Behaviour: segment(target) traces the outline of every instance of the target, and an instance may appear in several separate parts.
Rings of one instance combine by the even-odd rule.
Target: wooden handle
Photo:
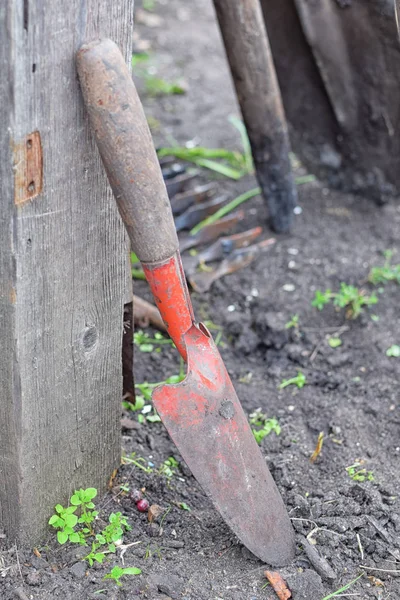
[[[171,257],[179,247],[169,200],[159,164],[143,109],[130,74],[119,48],[110,40],[106,39],[83,45],[77,55],[77,66],[83,95],[96,140],[119,210],[132,244],[132,248],[142,262],[149,263],[163,261]]]

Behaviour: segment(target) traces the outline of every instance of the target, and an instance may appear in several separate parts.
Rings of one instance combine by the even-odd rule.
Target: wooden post
[[[240,106],[250,141],[257,176],[268,207],[272,228],[278,232],[287,232],[290,228],[297,197],[289,156],[290,147],[286,121],[261,9],[258,0],[214,0],[215,7]]]
[[[126,243],[124,231],[90,132],[79,88],[75,64],[75,52],[84,42],[101,37],[112,37],[123,50],[128,62],[131,56],[133,17],[133,0],[4,0],[0,7],[0,174],[2,203],[0,215],[0,525],[11,539],[32,543],[42,540],[55,503],[64,503],[75,488],[88,485],[103,491],[120,458],[120,407],[122,391],[121,347],[123,324],[123,304],[126,286]]]

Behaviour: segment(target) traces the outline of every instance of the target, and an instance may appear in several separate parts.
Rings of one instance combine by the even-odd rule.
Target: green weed
[[[382,284],[393,281],[400,284],[400,264],[392,265],[391,262],[393,255],[393,250],[385,250],[384,255],[385,259],[383,267],[373,267],[370,272],[368,278],[371,283],[375,285]]]
[[[179,505],[179,507],[183,510],[190,512],[191,512],[191,508],[184,502],[181,502]]]
[[[153,468],[152,467],[148,465],[148,461],[142,457],[138,457],[136,456],[136,452],[133,452],[129,457],[125,456],[123,456],[121,460],[122,464],[131,464],[142,470],[146,473],[149,474],[153,472]]]
[[[279,389],[283,389],[291,385],[295,385],[296,386],[300,389],[307,383],[306,380],[306,376],[300,371],[297,372],[299,373],[295,377],[288,379],[282,381],[279,386]]]
[[[312,302],[312,305],[319,310],[322,310],[324,306],[332,302],[338,309],[342,308],[346,308],[346,318],[356,319],[363,311],[363,306],[370,306],[377,303],[378,299],[375,293],[368,296],[365,291],[359,289],[354,286],[342,282],[338,292],[333,292],[328,288],[324,293],[319,290],[315,291],[315,296]]]
[[[161,96],[178,95],[182,95],[186,93],[186,91],[184,87],[176,81],[172,82],[168,82],[162,78],[147,73],[144,77],[145,86],[147,94],[153,97]]]
[[[342,345],[342,341],[341,338],[334,336],[330,336],[328,339],[328,343],[331,348],[336,348],[341,346]]]
[[[353,580],[346,584],[342,587],[334,592],[329,594],[322,599],[323,600],[329,600],[340,595],[347,590],[359,580],[363,575],[364,574],[361,574]]]
[[[170,458],[166,459],[158,470],[159,474],[164,476],[168,479],[174,478],[172,477],[176,475],[177,469],[179,466],[179,464],[174,457],[168,457]]]
[[[256,441],[260,446],[262,440],[272,432],[276,432],[276,435],[280,435],[281,431],[281,428],[277,419],[275,418],[268,418],[265,414],[261,412],[261,408],[259,408],[249,415],[249,422],[252,427],[252,431]]]
[[[156,0],[143,0],[142,6],[144,10],[151,12],[152,12],[155,10],[156,4]]]
[[[363,466],[361,462],[357,462],[352,465],[345,468],[350,478],[354,481],[360,482],[369,481],[374,481],[374,476],[373,471],[368,471],[364,468],[359,468]]]
[[[293,328],[298,329],[299,327],[299,315],[297,314],[294,315],[293,314],[289,321],[285,324],[285,328],[288,329]]]
[[[141,574],[141,569],[134,567],[120,568],[122,567],[114,566],[110,573],[106,574],[103,578],[103,580],[110,579],[114,580],[117,585],[122,587],[122,583],[120,581],[121,577],[129,575],[137,575]]]
[[[174,346],[173,341],[169,338],[165,338],[161,333],[157,332],[154,334],[154,338],[149,336],[141,330],[139,330],[134,333],[134,343],[142,353],[150,353],[154,351],[161,351],[161,346],[166,345],[170,346]]]
[[[131,272],[132,276],[134,279],[145,280],[146,278],[143,269],[141,268],[141,264],[136,254],[132,252],[131,253]]]
[[[111,513],[109,517],[109,524],[100,533],[96,534],[95,539],[92,543],[91,551],[85,558],[91,567],[96,562],[100,563],[104,562],[107,554],[116,552],[116,542],[122,539],[125,531],[129,531],[131,528],[128,524],[126,519],[120,511],[116,513]]]
[[[65,508],[58,503],[55,507],[55,514],[52,515],[48,523],[53,527],[57,529],[57,539],[60,544],[65,544],[68,540],[75,543],[85,543],[84,538],[82,539],[77,532],[74,531],[78,521],[78,516],[72,513],[74,513],[78,507],[72,506]]]
[[[396,357],[396,358],[400,357],[400,346],[395,344],[392,345],[392,346],[387,349],[386,354],[389,357]]]
[[[153,74],[148,64],[151,58],[148,53],[137,53],[132,56],[132,66],[135,75],[144,79],[146,91],[152,97],[167,95],[182,95],[187,91],[177,81],[171,82],[165,80]],[[149,4],[153,0],[148,0]]]
[[[138,65],[142,65],[148,62],[150,58],[150,54],[144,52],[142,53],[137,53],[132,56],[132,68],[135,69]]]
[[[58,504],[55,507],[55,512],[49,520],[49,524],[57,530],[57,539],[60,544],[64,544],[68,541],[74,543],[86,546],[89,539],[92,538],[91,547],[91,551],[85,558],[91,567],[94,562],[102,563],[108,553],[115,553],[116,549],[116,542],[122,538],[125,531],[131,530],[126,518],[119,512],[109,514],[109,523],[102,531],[95,533],[93,529],[93,523],[98,515],[98,511],[94,510],[95,506],[92,500],[96,497],[98,491],[94,488],[76,490],[70,499],[71,506],[65,508]],[[74,514],[78,508],[80,511],[80,517]]]
[[[176,384],[181,382],[186,376],[184,363],[181,359],[179,374],[168,377],[166,380],[154,383],[144,382],[140,384],[134,384],[139,393],[136,396],[136,401],[133,407],[127,402],[123,402],[123,406],[131,410],[139,411],[138,420],[141,423],[148,422],[153,423],[162,421],[157,412],[151,403],[152,392],[157,387],[164,384]]]

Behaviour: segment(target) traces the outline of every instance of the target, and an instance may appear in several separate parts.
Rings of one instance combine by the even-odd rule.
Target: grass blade
[[[254,170],[254,167],[252,153],[250,143],[247,132],[247,130],[242,120],[232,114],[229,118],[230,123],[239,131],[241,138],[244,154],[246,172],[251,174]]]
[[[295,177],[295,183],[298,185],[300,185],[313,182],[317,179],[316,178],[315,176],[311,174],[307,174],[307,175]]]
[[[329,600],[332,598],[336,597],[340,594],[348,589],[355,583],[363,576],[363,572],[358,577],[348,583],[339,589],[325,597],[321,600]]]
[[[192,162],[197,158],[208,159],[223,159],[227,161],[236,168],[243,163],[243,156],[239,152],[227,150],[222,148],[213,148],[199,147],[189,148],[177,146],[167,147],[160,148],[157,152],[159,157],[171,156]]]
[[[217,212],[210,216],[205,219],[199,223],[191,230],[190,234],[194,235],[205,226],[217,221],[223,217],[230,212],[234,210],[241,204],[251,198],[255,197],[261,193],[261,188],[257,187],[242,194],[234,199],[224,206],[220,208]]]
[[[243,172],[218,162],[212,160],[201,158],[196,158],[193,162],[197,165],[208,169],[223,175],[234,180],[239,180],[244,174]]]

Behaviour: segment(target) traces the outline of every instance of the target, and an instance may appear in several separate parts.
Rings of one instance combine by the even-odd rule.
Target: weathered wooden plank
[[[289,158],[290,147],[285,116],[259,0],[243,0],[236,2],[229,0],[213,0],[239,102],[251,145],[256,172],[265,199],[268,207],[271,224],[275,231],[284,232],[290,229],[297,196]]]
[[[124,296],[126,285],[126,239],[86,120],[75,68],[75,52],[84,41],[108,36],[118,42],[128,61],[131,55],[133,20],[133,0],[71,0],[66,3],[59,0],[6,0],[0,8],[1,56],[1,122],[0,163],[2,187],[2,208],[0,216],[0,331],[2,342],[0,353],[0,379],[2,386],[0,411],[0,522],[10,536],[33,542],[42,536],[54,502],[64,502],[76,486],[93,486],[103,490],[120,456],[119,418],[122,388],[121,353]],[[40,161],[37,152],[27,147],[32,139],[37,143],[39,134],[43,167],[42,190],[38,189]]]

